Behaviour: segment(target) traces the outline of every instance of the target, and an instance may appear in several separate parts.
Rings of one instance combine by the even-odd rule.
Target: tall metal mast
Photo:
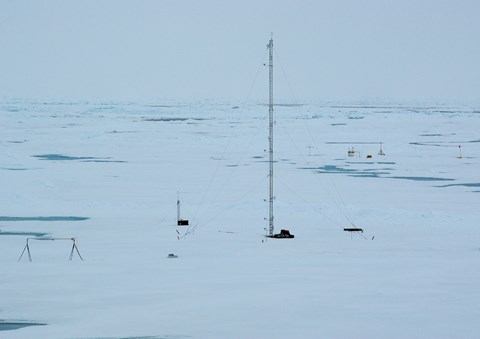
[[[273,32],[271,38],[268,45],[269,53],[269,222],[268,235],[273,237],[274,227],[273,204],[274,199],[273,190],[273,125],[274,122],[273,117],[273,57]]]
[[[177,192],[177,223],[178,223],[180,219],[181,221],[180,216],[180,203],[179,192]]]

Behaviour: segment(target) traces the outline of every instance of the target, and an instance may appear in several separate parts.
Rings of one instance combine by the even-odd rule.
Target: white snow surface
[[[68,260],[72,243],[60,241],[30,241],[31,263],[26,254],[18,261],[29,235],[0,235],[0,320],[37,322],[47,324],[0,332],[0,338],[470,338],[480,337],[480,211],[480,107],[471,105],[343,104],[332,103],[275,106],[275,229],[288,228],[296,237],[291,240],[265,239],[268,186],[268,106],[253,103],[179,102],[107,102],[3,100],[0,104],[0,232],[43,232],[52,237],[75,237],[84,262],[75,254],[72,261]],[[82,221],[60,221],[10,220],[4,217],[34,217],[77,216],[89,218]],[[182,217],[190,220],[191,227],[175,227],[177,191],[181,197]],[[47,160],[35,156],[52,154],[80,158],[69,160]],[[363,235],[345,233],[342,229],[353,225],[364,229]],[[352,146],[358,151],[355,157],[346,156]],[[189,233],[178,241],[176,231]],[[381,141],[385,156],[377,155]],[[179,258],[166,258],[171,252]],[[460,144],[463,158],[458,159]]]

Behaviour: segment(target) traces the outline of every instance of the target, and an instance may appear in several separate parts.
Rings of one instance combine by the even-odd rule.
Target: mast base
[[[362,228],[358,228],[354,227],[352,228],[344,228],[344,231],[349,232],[358,232],[363,233],[363,229]]]
[[[289,230],[282,229],[280,232],[280,233],[269,236],[266,236],[270,238],[281,239],[294,238],[294,235],[289,232]]]
[[[189,221],[184,219],[181,219],[177,221],[177,226],[189,226]]]

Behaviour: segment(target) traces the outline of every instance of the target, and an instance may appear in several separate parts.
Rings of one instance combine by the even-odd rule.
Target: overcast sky
[[[271,31],[275,34],[275,94],[278,101],[385,99],[404,100],[464,100],[480,102],[480,1],[456,0],[384,0],[278,1],[256,0],[232,1],[224,0],[88,1],[0,0],[0,98],[54,98],[117,99],[161,99],[186,100],[207,98],[237,100],[263,98],[267,92],[266,47]]]

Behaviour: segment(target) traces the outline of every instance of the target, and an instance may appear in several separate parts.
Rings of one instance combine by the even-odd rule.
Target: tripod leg
[[[31,261],[32,263],[32,260],[30,252],[28,242],[26,246],[27,250],[30,263]]]
[[[22,252],[20,258],[19,256],[18,262],[20,262],[21,258],[22,258],[24,253],[28,246],[28,243],[24,248]]]
[[[78,248],[74,243],[74,247],[78,255],[83,262],[83,259],[79,252]]]
[[[73,260],[72,259],[75,246],[75,244],[73,244],[72,247],[69,258],[69,261]]]

